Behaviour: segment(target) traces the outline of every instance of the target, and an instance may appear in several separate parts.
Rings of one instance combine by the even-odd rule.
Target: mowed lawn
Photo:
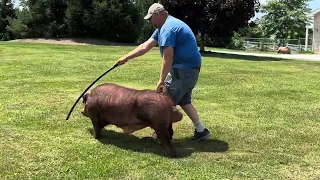
[[[85,46],[3,42],[0,46],[0,157],[0,179],[154,179],[291,179],[320,179],[320,62],[282,60],[244,56],[213,54],[203,55],[203,64],[198,84],[194,92],[193,101],[203,122],[212,133],[210,141],[194,142],[189,138],[193,135],[194,126],[185,114],[183,120],[174,125],[174,144],[180,157],[176,159],[171,159],[165,156],[163,147],[152,140],[142,138],[154,132],[148,127],[131,135],[126,135],[118,128],[109,125],[103,132],[103,139],[99,141],[93,138],[91,121],[80,113],[82,105],[80,100],[71,115],[70,119],[66,121],[67,114],[81,93],[98,77],[114,65],[119,57],[135,48],[131,46]],[[104,82],[111,82],[139,89],[155,89],[158,80],[161,64],[161,60],[157,47],[149,53],[113,70],[97,82],[93,87]]]

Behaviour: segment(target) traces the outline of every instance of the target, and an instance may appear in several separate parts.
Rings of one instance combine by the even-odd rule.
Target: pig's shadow
[[[100,142],[104,144],[111,144],[123,149],[130,150],[135,152],[148,153],[153,153],[162,156],[167,157],[164,147],[156,141],[151,138],[143,137],[141,138],[136,136],[113,131],[111,130],[102,129],[102,138],[99,139]],[[178,158],[181,158],[189,156],[194,152],[210,152],[214,153],[227,151],[229,149],[229,145],[224,141],[210,138],[210,139],[202,141],[194,141],[190,139],[173,139],[173,145],[176,149]],[[88,129],[91,135],[94,135],[93,128]]]

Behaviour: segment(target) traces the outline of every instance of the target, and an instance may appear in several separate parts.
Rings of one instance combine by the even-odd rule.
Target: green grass
[[[0,179],[165,179],[320,179],[320,80],[320,62],[281,60],[267,58],[242,56],[226,56],[214,54],[203,57],[203,65],[198,84],[194,92],[193,100],[203,122],[212,133],[212,139],[202,142],[194,142],[188,139],[193,135],[193,125],[186,115],[181,122],[174,125],[174,143],[181,158],[173,159],[165,157],[162,146],[150,140],[144,140],[143,136],[148,136],[153,132],[149,127],[130,135],[123,135],[120,129],[113,126],[107,127],[103,134],[104,138],[101,142],[94,139],[92,135],[92,126],[90,120],[79,113],[82,107],[80,101],[67,122],[65,118],[76,99],[92,82],[115,63],[117,59],[135,47],[56,45],[0,42],[0,153]],[[154,89],[158,80],[161,64],[159,52],[156,48],[144,56],[115,69],[98,81],[95,85],[105,82],[112,82],[139,89]]]

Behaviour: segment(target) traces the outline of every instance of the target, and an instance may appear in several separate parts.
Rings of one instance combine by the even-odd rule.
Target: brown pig
[[[279,47],[277,53],[286,54],[291,54],[291,49],[288,47]]]
[[[92,122],[95,134],[95,138],[97,139],[101,138],[101,129],[108,125],[114,125],[123,129],[124,133],[131,133],[149,126],[154,129],[160,142],[165,146],[171,157],[176,157],[176,153],[171,143],[171,141],[173,134],[172,123],[182,120],[183,114],[175,107],[173,101],[167,96],[162,93],[159,93],[153,90],[138,90],[110,83],[106,83],[97,86],[92,90],[88,92],[82,97],[84,105],[82,112],[83,115],[90,118]]]

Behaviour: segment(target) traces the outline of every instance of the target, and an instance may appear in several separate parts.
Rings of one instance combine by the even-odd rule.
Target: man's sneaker
[[[211,136],[209,131],[207,130],[209,129],[203,129],[205,130],[201,132],[197,132],[195,129],[194,134],[194,138],[193,136],[192,140],[198,140],[196,141],[207,139]]]
[[[157,138],[157,135],[155,131],[151,136],[153,139],[154,140],[159,144],[161,144],[160,140]]]
[[[151,136],[154,140],[158,140],[156,132],[154,132]]]

